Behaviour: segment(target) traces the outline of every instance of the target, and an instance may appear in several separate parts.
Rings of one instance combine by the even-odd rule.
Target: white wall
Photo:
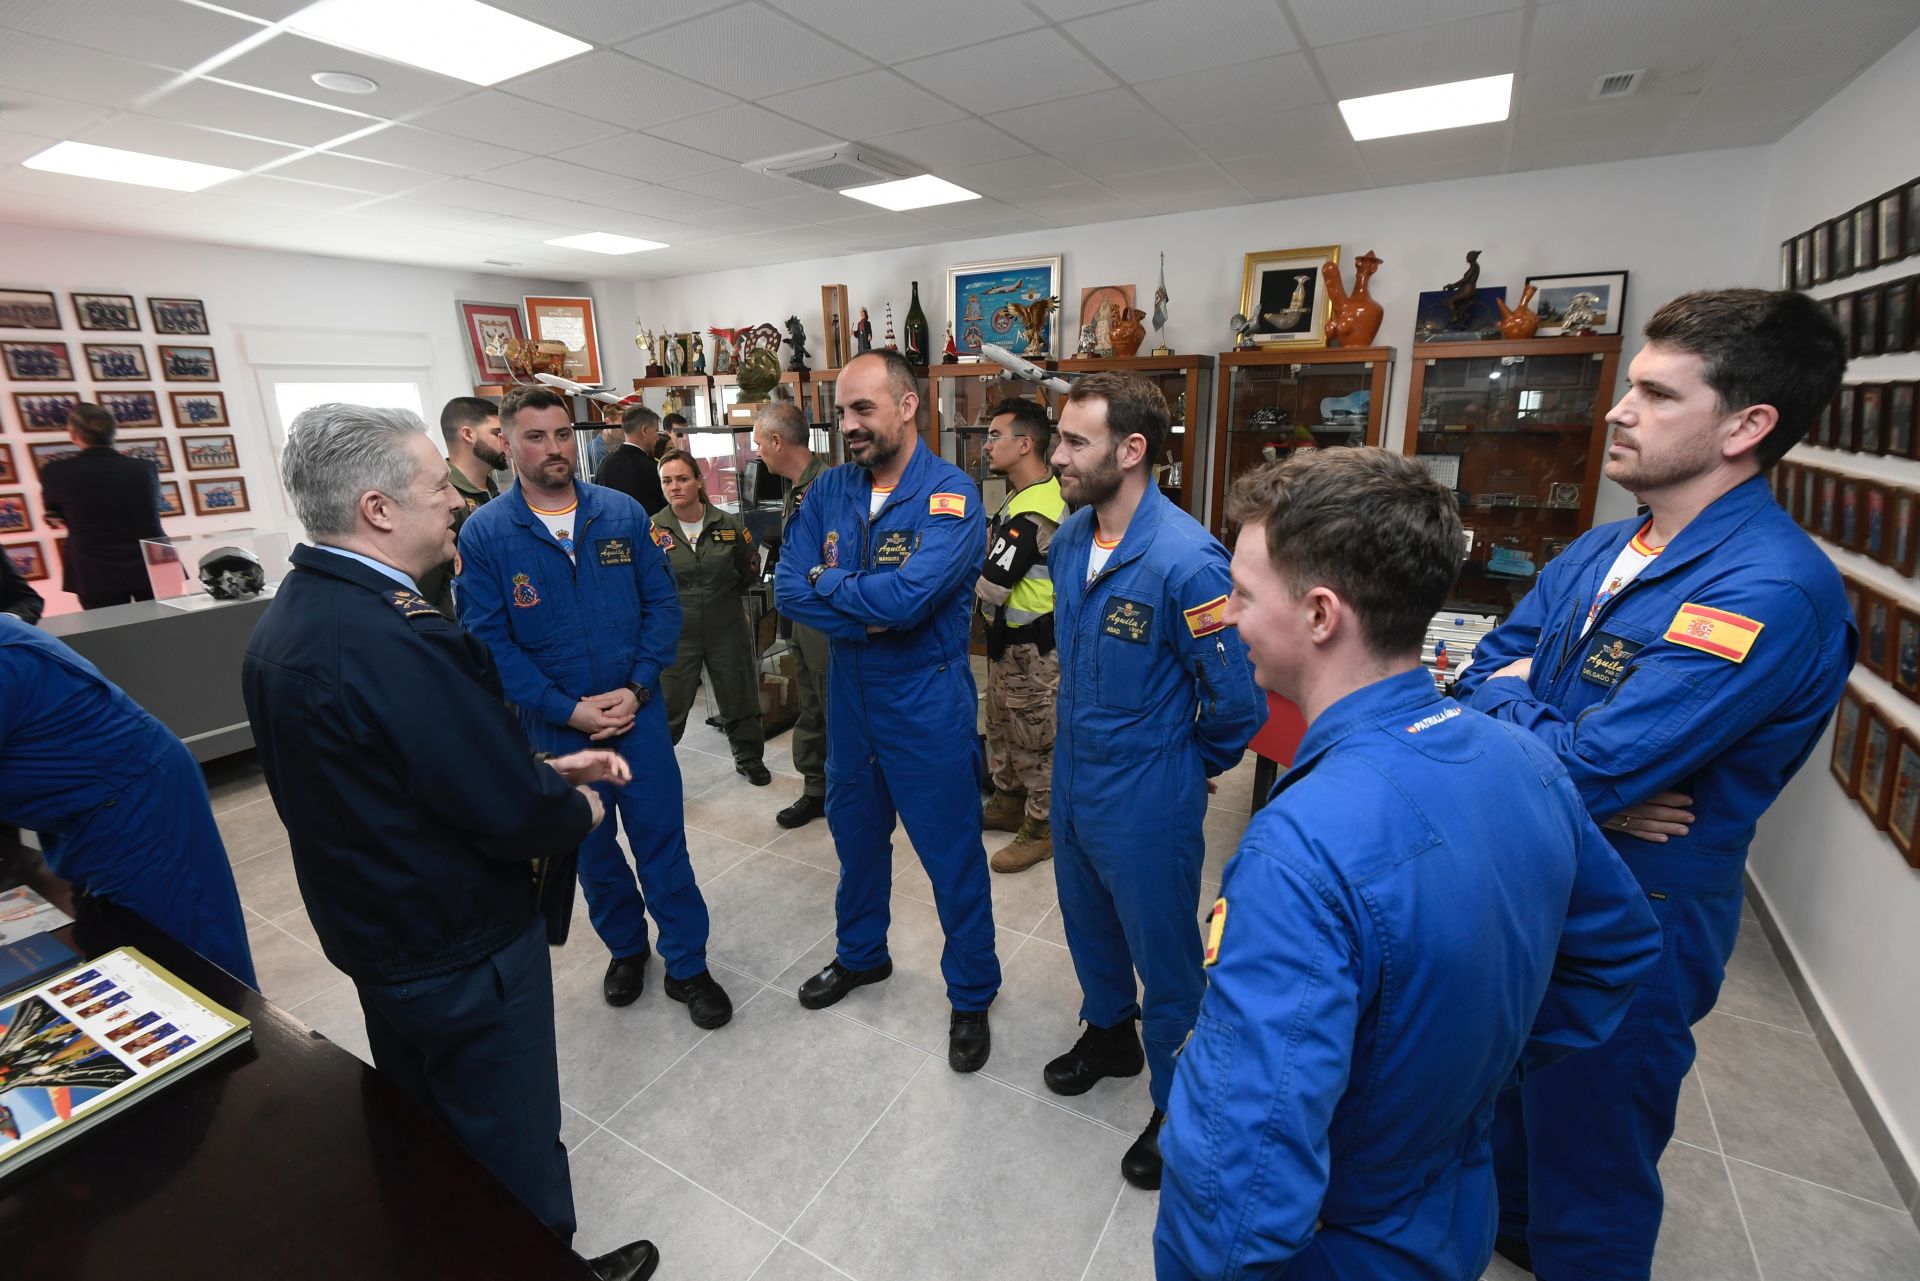
[[[165,340],[214,346],[220,377],[218,384],[149,383],[105,384],[158,393],[165,430],[128,432],[127,436],[165,435],[174,456],[175,471],[163,478],[179,481],[189,514],[163,522],[174,535],[244,528],[286,532],[295,539],[304,537],[280,486],[259,385],[246,360],[240,330],[259,329],[403,335],[430,342],[431,357],[424,399],[430,426],[445,399],[471,393],[475,381],[454,303],[460,299],[518,304],[523,294],[586,292],[573,284],[182,242],[15,226],[0,227],[0,282],[11,288],[55,290],[64,323],[72,324],[71,291],[136,295],[143,329],[137,333],[9,331],[6,338],[61,340],[69,345],[79,379],[76,383],[6,384],[5,391],[77,389],[90,399],[96,386],[86,376],[83,341],[140,342],[153,366],[160,337],[153,333],[145,300],[150,296],[202,298],[209,318],[210,337]],[[252,511],[222,518],[194,516],[176,426],[166,394],[169,390],[219,390],[225,395],[231,426],[206,430],[234,433]],[[54,613],[78,608],[75,599],[59,589],[60,576],[26,445],[62,437],[21,432],[10,397],[0,412],[0,439],[11,445],[36,526],[30,535],[6,536],[7,543],[38,540],[50,561],[51,580],[35,584]],[[602,320],[603,341],[620,331]]]
[[[1750,857],[1751,872],[1834,1029],[1913,1168],[1920,1168],[1920,1005],[1914,980],[1920,973],[1920,876],[1827,774],[1831,734],[1764,821]],[[1764,278],[1777,278],[1778,243],[1920,175],[1920,35],[1910,36],[1772,149],[1763,232],[1755,249],[1754,272]],[[1920,487],[1920,464],[1802,446],[1789,456],[1801,462]],[[1841,568],[1911,606],[1920,609],[1920,585],[1858,555],[1830,547]],[[1847,381],[1866,382],[1920,378],[1920,352],[1854,360]],[[1875,676],[1856,668],[1853,680],[1873,703],[1919,734],[1920,708]],[[1825,297],[1920,272],[1920,260],[1911,259],[1813,289]]]
[[[1226,319],[1239,309],[1243,255],[1276,248],[1340,243],[1343,268],[1368,248],[1385,260],[1370,288],[1386,314],[1377,342],[1399,350],[1384,443],[1397,449],[1403,436],[1416,295],[1459,277],[1467,249],[1481,248],[1482,286],[1506,285],[1515,303],[1527,275],[1628,270],[1625,357],[1638,349],[1638,330],[1656,305],[1689,288],[1754,283],[1766,150],[1742,149],[1324,196],[655,281],[635,285],[635,309],[652,329],[682,330],[802,317],[819,365],[819,286],[845,283],[852,307],[868,306],[878,342],[887,301],[902,321],[914,279],[937,346],[946,324],[945,271],[950,264],[1017,256],[1064,254],[1063,308],[1076,316],[1082,287],[1133,282],[1145,308],[1165,251],[1170,302],[1166,340],[1175,351],[1217,354],[1231,345]],[[1632,513],[1632,498],[1610,482],[1603,482],[1596,520],[1612,520]]]

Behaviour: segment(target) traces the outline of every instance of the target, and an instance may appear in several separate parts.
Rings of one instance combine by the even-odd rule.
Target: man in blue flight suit
[[[919,399],[914,369],[896,352],[881,349],[848,362],[834,388],[849,463],[823,473],[789,523],[774,582],[780,612],[830,637],[826,811],[842,869],[836,899],[837,957],[798,989],[803,1007],[820,1009],[893,972],[886,945],[892,873],[890,838],[897,812],[928,875],[946,940],[941,963],[950,1003],[948,1062],[955,1072],[973,1072],[986,1063],[991,1047],[987,1010],[1000,986],[979,795],[984,766],[977,732],[978,698],[968,659],[970,604],[986,542],[979,494],[964,473],[920,444],[916,427]]]
[[[1069,1051],[1047,1064],[1042,1077],[1054,1093],[1079,1096],[1103,1078],[1149,1072],[1153,1114],[1122,1160],[1122,1176],[1142,1189],[1160,1186],[1158,1135],[1172,1086],[1174,1056],[1192,1029],[1205,986],[1197,915],[1205,848],[1202,828],[1212,778],[1237,763],[1265,714],[1238,633],[1224,621],[1230,584],[1226,552],[1214,538],[1162,494],[1152,477],[1170,422],[1160,389],[1133,373],[1100,373],[1078,379],[1062,409],[1054,458],[1065,498],[1075,509],[1055,534],[1049,554],[1061,677],[1054,759],[1053,823],[1060,910],[1084,1001],[1079,1014],[1087,1029]]]
[[[604,816],[597,796],[583,784],[626,777],[626,765],[611,751],[584,751],[540,765],[510,714],[487,648],[442,615],[417,588],[419,578],[452,558],[456,517],[466,504],[416,416],[399,411],[327,403],[296,416],[282,458],[285,488],[315,545],[296,548],[293,568],[252,635],[242,673],[243,690],[269,789],[289,834],[295,872],[322,950],[356,985],[376,1066],[446,1124],[470,1151],[558,1236],[572,1240],[575,1216],[561,1122],[550,964],[532,863],[571,851]],[[641,1240],[590,1262],[598,1277],[644,1281],[659,1263],[654,1245]]]
[[[1475,1281],[1493,1254],[1495,1190],[1488,1139],[1497,1097],[1513,1073],[1604,1040],[1627,1011],[1634,982],[1659,959],[1659,927],[1631,876],[1588,815],[1563,766],[1532,736],[1440,697],[1419,658],[1426,628],[1457,575],[1462,531],[1452,493],[1411,460],[1380,449],[1341,449],[1299,454],[1237,480],[1227,514],[1238,526],[1228,618],[1246,639],[1260,685],[1293,700],[1309,724],[1291,767],[1250,822],[1210,914],[1205,956],[1211,979],[1192,1038],[1181,1054],[1162,1143],[1167,1165],[1154,1246],[1160,1281],[1285,1277],[1292,1281]]]
[[[1479,647],[1459,686],[1471,706],[1532,731],[1560,757],[1586,803],[1646,892],[1666,934],[1665,963],[1640,989],[1621,1031],[1602,1047],[1530,1076],[1503,1104],[1495,1135],[1499,1163],[1501,1253],[1546,1278],[1647,1278],[1663,1209],[1657,1162],[1672,1132],[1680,1087],[1696,1055],[1690,1028],[1712,1009],[1738,931],[1745,855],[1759,818],[1812,750],[1846,683],[1856,637],[1834,565],[1773,500],[1764,472],[1801,438],[1834,393],[1846,360],[1839,331],[1823,307],[1801,294],[1738,289],[1687,294],[1659,308],[1646,327],[1647,344],[1630,365],[1628,390],[1612,411],[1606,475],[1636,494],[1647,514],[1589,531],[1544,569],[1535,588]]]
[[[539,750],[565,754],[599,742],[616,749],[632,769],[631,782],[598,784],[606,807],[617,808],[637,865],[638,880],[619,850],[611,821],[595,829],[579,849],[579,872],[594,929],[612,953],[602,992],[610,1005],[628,1005],[640,995],[649,956],[647,912],[657,921],[667,997],[686,1004],[696,1026],[715,1029],[731,1019],[731,1002],[706,965],[709,913],[694,876],[686,843],[681,781],[660,689],[661,673],[675,658],[682,612],[668,562],[651,538],[646,510],[626,494],[576,481],[572,415],[564,398],[538,385],[509,391],[500,408],[518,480],[506,493],[469,516],[460,533],[456,583],[463,624],[488,645],[529,738]]]
[[[71,649],[11,613],[0,613],[0,822],[37,832],[48,866],[78,889],[128,908],[251,986],[256,983],[241,905],[199,765],[181,741]]]

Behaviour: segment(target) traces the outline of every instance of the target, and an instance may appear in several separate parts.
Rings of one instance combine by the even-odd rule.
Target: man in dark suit
[[[622,415],[623,443],[608,454],[593,476],[593,484],[616,489],[636,499],[651,517],[667,505],[654,455],[654,446],[659,433],[660,419],[656,412],[642,405],[632,405]]]
[[[164,537],[159,518],[160,492],[155,464],[118,453],[113,447],[118,424],[109,412],[97,405],[81,403],[68,414],[69,436],[82,452],[48,463],[41,472],[42,500],[48,517],[63,522],[69,531],[64,550],[63,585],[86,610],[154,598],[139,540]]]

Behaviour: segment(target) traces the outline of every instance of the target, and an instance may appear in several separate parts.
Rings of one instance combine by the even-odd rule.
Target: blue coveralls
[[[669,732],[660,674],[674,661],[681,623],[681,605],[666,557],[651,539],[649,518],[639,503],[615,490],[577,483],[573,562],[530,508],[518,483],[468,517],[458,538],[462,567],[455,581],[461,623],[489,646],[506,691],[535,750],[562,754],[591,747],[617,750],[633,769],[628,785],[595,784],[610,814],[616,807],[637,867],[638,881],[619,849],[612,821],[598,825],[579,848],[578,865],[593,927],[616,960],[648,953],[647,911],[659,925],[659,947],[669,976],[682,980],[707,970],[708,910],[694,878],[685,837],[681,777]],[[633,682],[653,692],[626,734],[598,743],[566,724],[580,698],[623,688]]]
[[[0,820],[39,833],[45,858],[56,874],[96,897],[127,907],[250,986],[256,985],[242,908],[198,764],[181,741],[69,647],[9,614],[0,614]]]
[[[1488,1135],[1498,1094],[1513,1072],[1604,1040],[1626,1013],[1634,981],[1657,962],[1660,932],[1637,885],[1586,813],[1561,764],[1533,738],[1438,696],[1427,673],[1417,668],[1354,691],[1320,714],[1228,865],[1209,929],[1210,983],[1192,1039],[1181,1055],[1161,1148],[1165,1164],[1154,1250],[1159,1281],[1284,1277],[1291,1281],[1477,1281],[1493,1252],[1495,1195]]]
[[[1196,915],[1205,850],[1202,829],[1207,803],[1206,779],[1236,764],[1265,713],[1238,632],[1222,622],[1230,584],[1227,553],[1202,527],[1150,486],[1102,572],[1089,587],[1086,574],[1095,526],[1091,507],[1070,514],[1053,538],[1049,554],[1061,675],[1053,775],[1054,866],[1066,936],[1083,993],[1082,1020],[1104,1028],[1140,1016],[1154,1107],[1166,1109],[1175,1054],[1192,1028],[1205,985]]]
[[[1590,530],[1543,570],[1538,583],[1504,623],[1480,644],[1459,688],[1471,706],[1533,731],[1560,757],[1593,816],[1602,820],[1668,789],[1690,795],[1695,819],[1689,835],[1660,844],[1604,829],[1651,900],[1667,939],[1662,965],[1641,987],[1622,1029],[1605,1046],[1532,1076],[1503,1105],[1495,1138],[1499,1160],[1502,1234],[1526,1237],[1541,1278],[1646,1278],[1663,1208],[1657,1161],[1672,1132],[1680,1086],[1696,1055],[1690,1027],[1712,1009],[1738,931],[1744,859],[1758,819],[1810,753],[1841,694],[1857,645],[1838,571],[1774,501],[1764,475],[1745,482],[1707,507],[1579,634],[1604,574],[1644,522],[1641,517]],[[1490,678],[1500,667],[1532,657],[1530,678]],[[1716,630],[1717,614],[1749,620],[1730,633]],[[1727,652],[1743,634],[1753,637],[1744,658]]]
[[[985,550],[985,524],[978,491],[963,472],[916,441],[903,473],[878,515],[870,518],[871,472],[850,463],[822,472],[789,523],[774,582],[779,612],[830,637],[826,813],[842,866],[836,901],[839,963],[852,970],[872,969],[887,959],[892,832],[897,812],[930,879],[945,938],[941,967],[954,1010],[987,1009],[1000,987],[979,792],[984,766],[977,729],[978,697],[967,654],[971,594]],[[806,580],[812,567],[827,567],[812,586]]]

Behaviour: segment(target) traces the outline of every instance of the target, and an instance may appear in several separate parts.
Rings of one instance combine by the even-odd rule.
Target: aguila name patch
[[[1678,610],[1664,636],[1666,640],[1740,664],[1747,657],[1764,624],[1756,620],[1696,603],[1685,603]]]
[[[1226,626],[1224,614],[1228,598],[1222,595],[1206,603],[1184,611],[1183,617],[1192,636],[1198,638],[1220,631]]]
[[[595,545],[598,557],[598,561],[601,566],[623,566],[633,564],[633,544],[630,538],[621,537],[596,540]]]
[[[873,554],[875,566],[887,566],[896,567],[904,564],[912,553],[913,549],[906,531],[889,531],[876,546]]]
[[[1146,644],[1152,629],[1154,606],[1121,598],[1113,598],[1103,619],[1102,632],[1133,643]]]
[[[1601,686],[1610,687],[1618,683],[1628,664],[1644,645],[1602,632],[1596,634],[1590,639],[1583,657],[1579,674],[1581,678]]]

